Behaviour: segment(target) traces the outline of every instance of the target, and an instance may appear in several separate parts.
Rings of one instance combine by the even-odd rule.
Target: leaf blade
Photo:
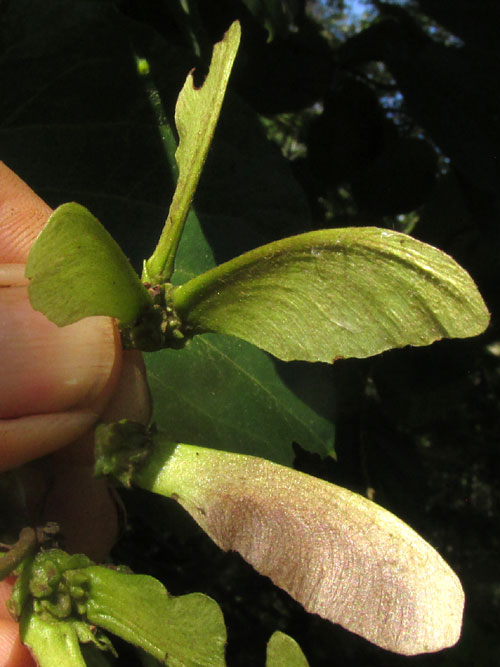
[[[90,622],[121,637],[146,651],[158,659],[172,665],[191,667],[223,667],[226,635],[222,612],[215,601],[200,593],[196,593],[175,597],[169,595],[165,588],[158,580],[146,575],[124,574],[99,565],[82,569],[89,582],[89,591],[86,603],[86,614]]]
[[[266,667],[309,667],[309,664],[298,643],[291,636],[279,631],[275,631],[268,642],[266,654]]]
[[[179,179],[193,179],[192,172],[200,173],[214,134],[227,85],[238,48],[241,35],[241,30],[239,22],[235,21],[224,36],[223,40],[215,45],[208,75],[201,88],[196,88],[192,71],[188,76],[178,98],[175,113],[176,124],[180,139],[176,154],[176,160],[179,167]]]
[[[244,254],[182,285],[174,293],[174,306],[194,334],[209,331],[238,336],[286,361],[295,359],[331,362],[340,357],[367,357],[395,347],[410,345],[425,345],[444,337],[465,337],[482,333],[489,321],[488,311],[472,279],[453,259],[444,253],[407,235],[382,229],[367,227],[315,231],[271,243]]]
[[[290,466],[294,457],[292,443],[296,442],[309,451],[325,456],[333,455],[335,432],[333,416],[335,405],[335,392],[329,373],[305,364],[293,370],[284,381],[282,363],[273,361],[266,353],[243,341],[233,337],[207,334],[197,337],[182,350],[164,350],[144,355],[154,406],[153,421],[175,441],[186,441],[207,446],[260,456]],[[298,395],[298,386],[311,388],[306,392],[312,407]],[[313,390],[321,394],[321,400],[312,398]]]
[[[120,248],[98,220],[84,207],[74,203],[60,205],[54,212],[33,245],[27,262],[25,275],[31,280],[28,289],[31,306],[43,313],[60,327],[90,316],[105,315],[116,318],[125,324],[133,324],[142,310],[152,303],[147,291]]]
[[[54,622],[44,620],[30,609],[23,612],[20,625],[20,635],[23,642],[29,647],[36,659],[39,667],[52,667],[55,663],[61,667],[87,667],[81,652],[77,634],[71,622],[58,621]]]
[[[223,40],[215,45],[207,77],[200,88],[195,88],[193,73],[189,74],[178,97],[175,112],[175,121],[179,136],[179,143],[175,155],[178,168],[178,179],[165,226],[153,255],[145,263],[145,273],[152,282],[159,282],[170,279],[174,269],[175,257],[189,209],[212,141],[232,68],[240,42],[241,30],[239,22],[235,20],[225,34]]]

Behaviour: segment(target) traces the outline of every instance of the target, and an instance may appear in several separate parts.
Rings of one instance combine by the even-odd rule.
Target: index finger
[[[2,162],[0,162],[0,263],[26,263],[31,245],[46,223],[52,211],[50,207],[20,178]]]

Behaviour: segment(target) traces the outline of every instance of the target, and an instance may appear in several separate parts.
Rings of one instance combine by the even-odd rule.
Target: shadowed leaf
[[[174,441],[187,441],[195,444],[260,456],[287,465],[292,465],[294,456],[292,443],[296,442],[309,451],[318,453],[322,456],[332,455],[334,450],[334,424],[335,394],[330,375],[321,371],[329,369],[303,364],[296,364],[287,383],[283,379],[283,363],[273,361],[267,354],[242,340],[227,336],[207,334],[196,338],[182,351],[168,349],[145,355],[148,378],[154,400],[154,423]],[[316,388],[327,401],[323,403],[325,416],[317,413],[321,405],[319,396],[311,408],[297,393],[298,387],[309,384],[309,395]]]
[[[311,612],[330,620],[388,650],[407,655],[436,651],[452,645],[458,640],[461,629],[464,595],[458,578],[435,550],[406,524],[376,504],[348,490],[262,459],[185,445],[171,445],[158,439],[150,460],[134,477],[134,482],[151,491],[176,498],[221,549],[237,551],[260,573],[269,577]]]
[[[210,332],[231,334],[242,338],[284,360],[332,361],[340,357],[367,357],[392,348],[408,345],[426,345],[445,337],[467,337],[482,333],[489,321],[488,311],[471,277],[448,255],[407,235],[377,228],[348,228],[316,231],[277,241],[248,252],[189,281],[177,289],[174,295],[174,305],[192,334]]]

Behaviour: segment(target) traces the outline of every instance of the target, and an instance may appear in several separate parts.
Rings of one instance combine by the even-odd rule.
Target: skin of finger
[[[107,423],[120,420],[124,418],[144,424],[148,424],[151,418],[152,410],[152,401],[148,383],[145,365],[141,352],[132,350],[124,352],[120,380],[116,390],[102,415],[102,420]]]
[[[0,619],[8,619],[12,620],[7,608],[6,603],[10,597],[13,585],[15,581],[15,577],[11,575],[0,582]]]
[[[0,384],[0,469],[4,470],[52,452],[77,440],[93,426],[114,393],[121,374],[122,351],[117,327],[111,318],[99,317],[86,319],[64,328],[59,328],[31,309],[25,287],[0,287],[0,348],[2,352],[2,380]],[[16,270],[9,281],[8,270],[2,273],[5,283],[14,283]]]
[[[93,475],[93,466],[69,463],[53,460],[52,469],[54,480],[44,507],[44,521],[57,521],[63,540],[61,546],[70,553],[84,553],[96,562],[103,561],[118,538],[118,520],[116,503],[106,479],[95,479]]]
[[[29,651],[21,642],[19,635],[19,625],[13,621],[1,619],[0,622],[0,667],[37,667]]]
[[[25,263],[31,246],[33,242],[47,221],[52,211],[50,207],[20,178],[2,162],[0,162],[0,263]]]
[[[18,624],[14,622],[10,616],[5,603],[9,599],[14,579],[10,577],[6,580],[0,582],[0,667],[35,667],[35,661],[33,660],[29,651],[20,641]]]
[[[90,466],[72,465],[54,461],[53,472],[56,480],[48,500],[46,511],[51,515],[50,504],[54,509],[54,514],[66,525],[71,551],[85,551],[96,560],[100,560],[107,552],[116,538],[117,525],[115,505],[110,496],[105,482],[93,480]],[[88,432],[113,393],[121,368],[121,363],[114,363],[110,379],[103,391],[97,391],[99,400],[89,400],[95,410],[78,411],[36,415],[0,420],[0,458],[5,468],[14,466],[58,448],[67,442],[80,439],[83,433]],[[26,261],[31,244],[43,227],[51,212],[50,208],[20,179],[4,165],[0,163],[0,261],[7,263],[22,263]],[[33,665],[29,652],[20,644],[17,625],[7,618],[0,618],[0,665],[15,667]],[[14,270],[14,279],[0,270],[0,285],[20,286],[25,285],[24,268],[18,265]],[[114,328],[115,350],[121,350],[116,341],[117,332]],[[116,357],[121,361],[121,353]],[[20,441],[25,446],[19,447]]]
[[[90,466],[82,464],[81,456],[84,451],[87,464],[93,444],[92,426],[117,388],[110,406],[110,418],[126,417],[147,422],[150,415],[150,402],[142,359],[138,354],[127,354],[122,373],[121,354],[117,354],[110,378],[103,391],[89,392],[87,399],[96,393],[99,401],[88,400],[91,409],[32,415],[0,420],[0,459],[5,467],[10,467],[59,448],[72,440],[71,446],[58,450],[65,454],[53,460],[54,485],[49,495],[46,510],[47,518],[58,520],[66,534],[68,550],[84,552],[99,561],[110,548],[116,537],[116,508],[105,483],[93,481]],[[25,263],[31,245],[52,211],[26,184],[4,165],[0,163],[0,262]],[[18,265],[10,270],[0,268],[0,284],[20,288],[26,284],[23,267]],[[116,327],[114,327],[114,350],[121,350]],[[73,402],[70,391],[65,395],[69,405]],[[48,399],[44,409],[50,409],[51,403]]]
[[[81,411],[28,416],[16,419],[6,420],[0,420],[0,471],[4,471],[53,452],[82,436],[95,424],[99,416],[95,411]]]
[[[127,419],[147,425],[151,419],[152,407],[152,402],[147,379],[145,366],[141,352],[130,350],[123,353],[121,372],[116,388],[110,400],[102,414],[100,420],[106,423]],[[58,451],[57,456],[58,460],[89,465],[94,462],[94,436],[92,430],[66,448]]]
[[[0,453],[1,467],[4,469],[49,452],[80,437],[97,419],[96,412],[102,409],[111,396],[119,374],[121,363],[121,354],[115,354],[115,363],[110,377],[92,410],[85,410],[81,413],[73,411],[66,415],[51,415],[55,419],[48,420],[39,415],[0,421]],[[15,174],[4,164],[0,162],[0,262],[22,262],[26,261],[30,246],[48,219],[51,209]],[[19,285],[25,283],[19,265],[0,269],[0,284]],[[116,327],[113,327],[115,351],[121,352]],[[37,451],[35,430],[37,430],[40,444]],[[54,427],[59,427],[58,433],[54,433]]]
[[[86,409],[105,404],[111,395],[110,388],[115,385],[121,359],[120,341],[114,321],[106,317],[93,317],[82,320],[66,327],[57,327],[41,314],[31,308],[26,287],[0,287],[0,348],[2,352],[2,380],[0,384],[0,419],[13,418],[33,414],[68,411],[78,408]]]
[[[116,324],[109,318],[92,318],[60,330],[31,308],[27,297],[24,265],[31,245],[51,213],[51,209],[20,179],[4,165],[0,163],[0,260],[7,262],[18,262],[0,266],[0,330],[4,324],[3,340],[0,332],[0,343],[4,362],[0,406],[0,468],[8,469],[46,454],[80,439],[85,433],[89,433],[114,392],[121,373],[121,346]],[[54,463],[50,474],[53,484],[48,499],[56,519],[60,518],[72,551],[86,551],[88,555],[99,560],[109,551],[117,532],[116,509],[105,483],[93,481],[90,467],[71,466],[59,471]]]
[[[60,450],[52,457],[52,464],[55,480],[46,504],[44,518],[48,521],[57,521],[65,537],[65,548],[72,553],[84,552],[95,561],[100,561],[106,556],[118,537],[118,519],[115,499],[105,481],[93,479],[93,453],[94,439],[92,430],[70,446]],[[124,352],[121,375],[115,392],[101,418],[105,422],[115,421],[125,418],[147,424],[151,416],[151,401],[142,354],[135,351]],[[85,503],[81,503],[81,497],[85,497]]]

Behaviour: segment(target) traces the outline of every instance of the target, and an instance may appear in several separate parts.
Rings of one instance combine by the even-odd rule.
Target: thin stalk
[[[9,551],[0,557],[0,580],[5,578],[20,565],[20,563],[35,552],[38,543],[36,531],[30,527],[24,527],[21,531],[17,542],[9,548]]]
[[[148,97],[156,122],[159,132],[166,159],[172,178],[174,182],[178,181],[179,171],[175,157],[175,153],[177,148],[177,142],[172,124],[170,123],[161,99],[158,89],[151,74],[150,65],[147,59],[143,58],[136,54],[135,57],[138,74],[143,78],[145,91]],[[141,278],[143,282],[151,282],[151,277],[147,268],[147,263],[144,261],[143,273]],[[164,230],[170,226],[169,220],[171,212],[165,221]]]
[[[173,273],[175,264],[175,259],[195,190],[199,179],[199,174],[197,178],[189,181],[191,182],[179,181],[172,200],[167,218],[158,243],[152,256],[144,264],[142,279],[153,284],[165,282],[169,280]]]

